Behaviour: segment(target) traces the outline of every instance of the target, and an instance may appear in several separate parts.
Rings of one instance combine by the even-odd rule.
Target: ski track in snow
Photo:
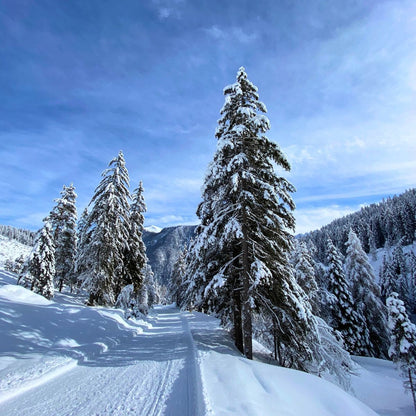
[[[60,369],[47,372],[38,378],[20,386],[4,391],[0,391],[0,415],[5,416],[38,416],[53,415],[66,416],[143,415],[194,416],[204,414],[204,404],[202,398],[201,383],[194,342],[189,328],[187,314],[172,308],[160,308],[150,318],[152,325],[138,337],[133,337],[128,345],[121,343],[96,356],[81,360],[77,366],[68,363]]]
[[[230,416],[255,416],[276,415],[299,416],[364,416],[375,415],[372,410],[334,385],[312,375],[244,359],[235,347],[228,333],[219,327],[218,320],[197,312],[181,312],[172,306],[155,308],[145,320],[125,320],[122,310],[99,307],[84,307],[82,296],[59,293],[50,301],[15,284],[17,278],[12,274],[0,270],[0,416],[200,416],[207,415]],[[409,416],[413,413],[411,399],[404,394],[400,378],[390,362],[368,358],[358,359],[362,369],[353,379],[353,385],[358,397],[382,415]]]

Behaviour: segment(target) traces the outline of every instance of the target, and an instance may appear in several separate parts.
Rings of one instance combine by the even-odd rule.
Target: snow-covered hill
[[[1,416],[72,415],[181,415],[289,415],[298,416],[355,415],[375,415],[371,409],[333,384],[314,376],[245,359],[236,351],[230,338],[220,327],[217,320],[199,313],[181,312],[172,306],[155,309],[146,321],[125,320],[121,310],[85,307],[81,298],[66,294],[57,294],[53,303],[15,284],[15,275],[0,271],[0,412]],[[412,415],[411,397],[404,395],[400,379],[390,363],[382,360],[360,359],[359,375],[353,377],[353,386],[358,397],[372,406],[381,415]]]
[[[369,263],[370,263],[374,271],[377,282],[379,283],[379,275],[383,262],[383,257],[391,257],[394,247],[389,248],[391,249],[383,248],[378,248],[374,254],[368,254]],[[416,255],[416,241],[415,241],[410,245],[403,246],[403,252],[406,256],[412,252]]]
[[[32,250],[32,247],[28,246],[17,241],[4,236],[0,235],[0,268],[4,268],[4,265],[7,260],[13,261],[21,255],[25,257],[29,255]]]

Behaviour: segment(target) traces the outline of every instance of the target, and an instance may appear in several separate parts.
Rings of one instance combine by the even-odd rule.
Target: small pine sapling
[[[395,362],[404,378],[404,387],[411,392],[416,413],[416,326],[410,321],[403,302],[395,291],[387,298],[386,304],[388,309],[388,324],[391,331],[389,353],[390,358]]]

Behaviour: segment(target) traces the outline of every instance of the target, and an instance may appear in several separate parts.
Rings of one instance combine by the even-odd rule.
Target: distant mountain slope
[[[143,234],[143,240],[146,246],[149,261],[156,278],[161,284],[167,284],[170,278],[173,266],[177,259],[181,250],[187,245],[194,234],[196,226],[178,226],[161,229],[161,231],[157,233],[146,231]]]
[[[147,254],[151,266],[157,280],[161,283],[165,284],[169,281],[173,266],[178,257],[180,252],[189,241],[194,234],[195,226],[176,226],[160,229],[155,228],[156,232],[145,230],[143,234],[143,239],[147,249]],[[18,241],[24,238],[31,242],[35,233],[25,230],[17,229],[10,226],[0,226],[0,264],[2,269],[6,260],[14,260],[22,254],[26,257],[30,254],[33,247]]]

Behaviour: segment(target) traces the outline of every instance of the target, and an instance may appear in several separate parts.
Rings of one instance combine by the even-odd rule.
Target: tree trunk
[[[278,358],[278,346],[277,329],[277,325],[275,319],[273,319],[273,329],[272,327],[273,334],[274,352],[274,358],[277,362]]]
[[[244,345],[244,355],[249,359],[253,359],[252,344],[252,324],[251,307],[249,304],[250,302],[248,298],[245,298],[243,308],[243,323]]]
[[[233,292],[233,304],[234,326],[234,332],[235,344],[239,351],[244,354],[244,350],[242,321],[241,298],[241,287],[236,287]],[[240,285],[235,285],[238,286]]]
[[[249,359],[253,359],[252,346],[252,311],[250,298],[249,263],[249,254],[247,238],[246,217],[245,207],[242,208],[242,230],[243,234],[242,245],[242,264],[243,294],[242,298],[243,324],[244,348],[244,355]]]
[[[415,412],[416,414],[416,400],[415,391],[415,387],[413,384],[412,371],[411,373],[410,365],[408,368],[408,374],[410,386],[411,394],[412,392],[413,401]]]

